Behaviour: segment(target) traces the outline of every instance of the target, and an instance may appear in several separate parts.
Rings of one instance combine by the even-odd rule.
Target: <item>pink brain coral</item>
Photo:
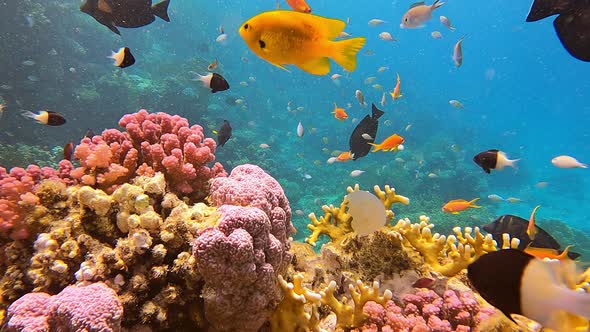
[[[197,268],[205,280],[204,294],[206,319],[219,331],[257,331],[268,319],[280,299],[280,293],[276,281],[277,275],[284,272],[291,260],[288,239],[292,229],[289,203],[277,181],[257,166],[243,165],[234,169],[229,177],[213,179],[211,187],[211,200],[216,205],[221,216],[216,226],[201,231],[194,244],[194,253],[197,263]]]
[[[121,324],[123,309],[115,291],[102,282],[85,285],[72,285],[67,287],[58,294],[53,296],[45,293],[28,293],[13,303],[7,310],[7,321],[6,326],[9,331],[28,331],[32,332],[51,331],[68,331],[109,332],[121,331]]]

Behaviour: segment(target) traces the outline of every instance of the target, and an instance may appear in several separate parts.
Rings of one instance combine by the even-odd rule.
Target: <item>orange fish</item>
[[[387,138],[382,142],[380,144],[368,143],[369,144],[373,146],[374,146],[374,148],[372,152],[376,152],[377,151],[382,150],[385,152],[398,150],[403,142],[404,142],[404,138],[396,134],[393,134]]]
[[[397,75],[397,83],[392,93],[391,91],[390,94],[392,98],[394,101],[402,96],[400,89],[401,82],[400,79],[399,72]]]
[[[544,248],[528,247],[524,249],[524,252],[536,257],[540,259],[544,259],[545,258],[561,260],[568,259],[568,251],[571,246],[567,246],[560,254],[557,250],[549,248]]]
[[[535,226],[535,214],[540,205],[537,205],[533,210],[529,219],[529,222],[527,227],[526,232],[529,237],[531,241],[533,241],[537,232],[537,230]]]
[[[349,160],[353,158],[353,154],[349,151],[346,151],[341,153],[337,156],[336,161],[341,162],[349,161]]]
[[[209,64],[208,66],[208,70],[211,71],[217,67],[218,65],[218,61],[216,58],[216,60]]]
[[[333,112],[331,113],[334,114],[335,118],[341,121],[348,119],[348,115],[344,109],[342,108],[338,108],[337,104],[334,102],[335,107]]]
[[[453,214],[457,214],[461,211],[465,210],[469,208],[479,208],[481,207],[474,204],[479,198],[475,198],[474,200],[468,201],[461,199],[452,200],[448,202],[442,207],[442,211],[444,212],[448,212]]]
[[[312,10],[305,0],[286,0],[286,1],[290,7],[291,6],[294,11],[296,11],[306,13],[311,13]]]

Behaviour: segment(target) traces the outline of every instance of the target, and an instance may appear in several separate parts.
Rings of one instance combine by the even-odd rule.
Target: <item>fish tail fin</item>
[[[376,152],[382,150],[382,148],[379,144],[371,143],[367,143],[370,145],[374,147],[372,151],[372,152]]]
[[[377,108],[373,102],[372,105],[372,118],[375,120],[379,119],[385,112]]]
[[[440,2],[440,0],[436,0],[431,6],[432,10],[436,9],[444,5],[446,3],[444,2]]]
[[[481,206],[480,206],[475,205],[475,202],[479,200],[479,198],[474,198],[473,200],[469,201],[469,207],[474,208],[481,208]]]
[[[37,121],[38,114],[36,114],[30,111],[23,111],[22,113],[21,111],[21,116],[26,117],[24,118],[29,118]]]
[[[588,165],[583,163],[581,163],[580,166],[580,168],[588,168]]]
[[[170,1],[171,0],[165,0],[152,6],[152,9],[154,14],[162,19],[167,22],[171,22],[167,12]]]
[[[556,14],[560,14],[565,12],[571,7],[570,3],[575,3],[570,1],[558,0],[535,0],[527,17],[525,22],[532,22],[537,21]]]
[[[389,93],[393,100],[395,101],[396,100],[395,93],[393,92],[391,92]]]
[[[332,59],[350,73],[356,69],[356,56],[359,50],[364,46],[366,42],[366,38],[362,37],[353,38],[334,42],[334,47],[331,55]]]
[[[512,167],[516,169],[518,169],[518,165],[516,165],[516,161],[517,162],[521,160],[520,158],[518,159],[512,159],[514,160],[507,159],[507,165],[505,166],[509,166]]]

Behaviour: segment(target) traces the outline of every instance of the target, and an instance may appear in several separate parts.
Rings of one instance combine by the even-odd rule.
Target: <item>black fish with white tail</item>
[[[109,58],[113,59],[114,61],[114,65],[121,68],[125,68],[130,66],[134,64],[135,63],[135,59],[130,50],[128,47],[122,47],[116,52],[112,52],[111,56]]]
[[[385,113],[376,107],[374,103],[372,105],[372,115],[366,115],[355,128],[352,133],[349,140],[350,151],[352,152],[354,160],[367,155],[372,147],[369,143],[374,143],[378,128],[378,119]]]
[[[491,173],[491,169],[500,170],[507,166],[517,168],[515,163],[521,159],[512,160],[508,159],[505,153],[496,149],[492,149],[479,153],[473,157],[473,161],[482,168],[485,172],[489,174]]]
[[[171,21],[167,13],[170,0],[166,0],[152,5],[152,0],[85,0],[79,9],[83,12],[91,16],[97,21],[108,28],[115,33],[121,35],[117,27],[130,28],[135,28],[145,26],[154,22],[156,16],[167,22]]]
[[[221,127],[219,131],[217,132],[218,136],[218,142],[219,146],[223,147],[227,141],[231,138],[232,134],[232,128],[229,122],[230,121],[224,120],[224,122]]]
[[[561,260],[545,261],[516,249],[505,249],[485,254],[468,266],[468,278],[476,290],[485,300],[505,314],[509,318],[513,319],[513,314],[524,316],[539,323],[544,327],[560,332],[571,331],[576,331],[587,323],[586,319],[590,319],[590,294],[571,289],[579,277],[574,260]]]
[[[210,88],[212,93],[228,90],[229,86],[228,82],[219,74],[215,73],[211,73],[204,76],[200,75],[194,80],[201,81],[205,87]]]
[[[56,112],[50,111],[41,111],[37,113],[29,112],[31,111],[27,111],[20,114],[26,118],[30,118],[41,124],[52,126],[60,126],[66,123],[64,116]]]
[[[528,247],[543,248],[553,249],[559,251],[561,250],[561,246],[555,238],[542,228],[535,224],[535,236],[533,241],[530,240],[527,230],[529,220],[513,215],[502,215],[492,222],[484,225],[482,227],[485,231],[492,235],[493,239],[499,244],[503,244],[503,239],[502,237],[504,233],[509,234],[511,238],[517,238],[520,240],[518,248],[519,250],[523,250]],[[568,258],[575,259],[581,255],[574,252],[568,252]]]
[[[527,22],[532,22],[544,19],[550,16],[558,15],[553,22],[555,30],[563,46],[571,55],[580,60],[590,62],[590,0],[535,0],[529,13],[526,19]]]

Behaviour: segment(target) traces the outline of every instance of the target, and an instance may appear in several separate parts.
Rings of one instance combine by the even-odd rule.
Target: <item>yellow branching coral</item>
[[[311,222],[308,227],[313,233],[305,240],[308,244],[315,245],[319,237],[324,234],[331,238],[332,242],[338,243],[348,234],[354,231],[351,225],[352,218],[348,211],[348,199],[346,195],[339,207],[329,206],[325,205],[321,207],[325,214],[318,219],[314,213],[308,214]],[[395,189],[387,185],[384,187],[385,191],[381,190],[379,186],[375,185],[374,191],[378,198],[382,201],[387,213],[387,222],[389,222],[394,218],[394,214],[390,209],[392,204],[396,203],[409,204],[409,198],[396,194]],[[346,188],[348,193],[360,190],[359,185],[355,183],[355,186]]]
[[[356,285],[349,284],[349,288],[352,304],[346,297],[342,297],[342,300],[338,300],[334,294],[337,287],[336,281],[331,281],[325,290],[321,291],[321,303],[330,307],[337,317],[337,327],[346,328],[357,327],[362,326],[365,319],[363,308],[367,301],[373,301],[384,306],[393,296],[390,290],[386,290],[383,295],[379,295],[379,284],[376,280],[371,286],[365,286],[360,280],[356,280]]]
[[[289,283],[279,274],[279,282],[285,296],[271,317],[271,331],[295,332],[302,331],[320,331],[319,326],[319,314],[318,310],[320,303],[320,294],[314,292],[308,289],[303,286],[304,274],[298,273],[293,276],[293,283]],[[305,304],[310,304],[309,311],[306,311]]]
[[[473,228],[467,227],[462,230],[460,227],[455,227],[453,231],[455,235],[446,236],[435,233],[433,234],[431,230],[434,226],[426,216],[420,216],[420,223],[412,224],[408,218],[399,220],[397,224],[390,228],[395,232],[399,233],[403,239],[404,245],[412,247],[421,254],[425,262],[435,271],[440,273],[445,276],[449,277],[454,276],[485,253],[498,250],[497,245],[490,234],[485,236],[480,232],[478,227]],[[517,248],[519,243],[518,239],[511,239],[506,233],[503,238],[502,248]]]

